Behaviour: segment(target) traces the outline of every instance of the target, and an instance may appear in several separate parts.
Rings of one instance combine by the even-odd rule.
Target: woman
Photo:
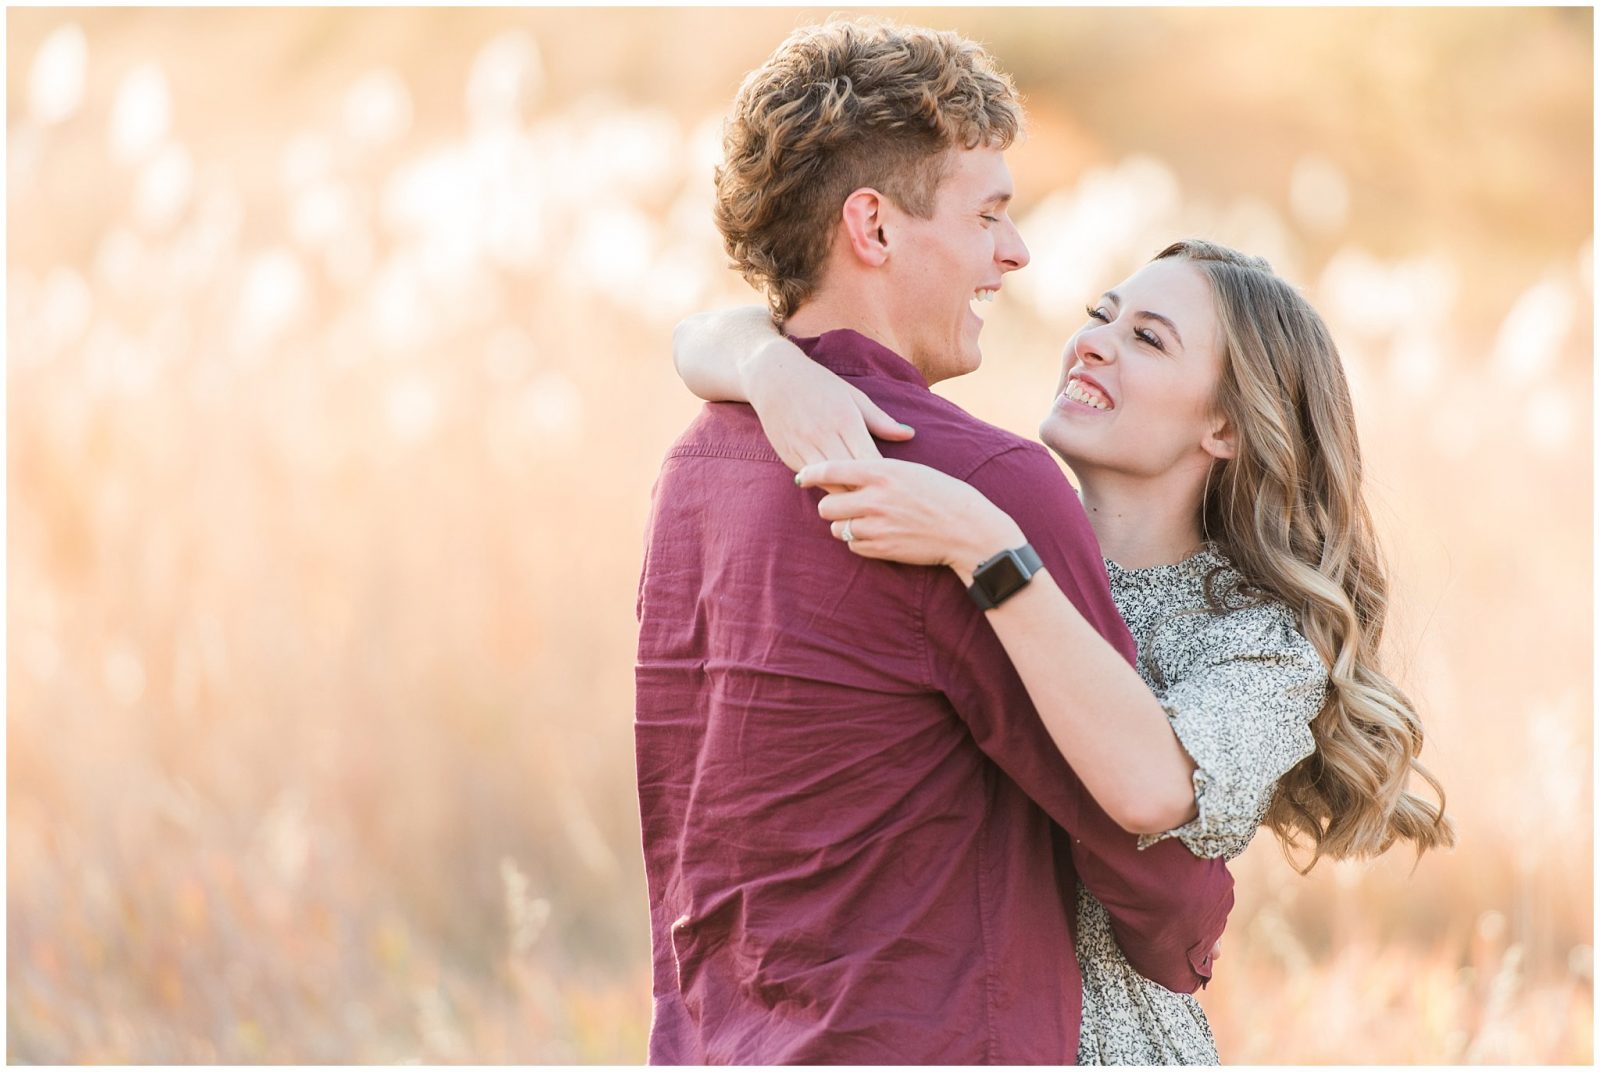
[[[1288,849],[1309,840],[1311,859],[1376,855],[1403,838],[1421,850],[1454,844],[1441,787],[1416,761],[1423,735],[1414,706],[1377,665],[1388,591],[1363,493],[1360,457],[1347,383],[1334,344],[1317,313],[1262,261],[1207,242],[1177,242],[1088,309],[1088,322],[1069,340],[1053,406],[1041,425],[1041,437],[1072,468],[1103,551],[1114,598],[1138,645],[1141,688],[1123,688],[1126,666],[1045,576],[988,614],[1055,741],[1102,806],[1145,845],[1176,836],[1196,855],[1233,857],[1265,823]],[[755,332],[747,315],[719,314],[686,323],[678,338],[680,372],[702,397],[750,399],[781,457],[801,469],[796,483],[827,488],[818,509],[856,554],[904,562],[949,565],[969,584],[976,563],[1026,541],[1015,522],[972,488],[931,468],[875,458],[867,429],[892,440],[913,434],[766,327]],[[1214,1040],[1198,1003],[1138,976],[1120,956],[1101,905],[1079,886],[1076,943],[1085,981],[1079,1063],[1217,1063]],[[1405,790],[1414,771],[1441,796],[1437,807]]]

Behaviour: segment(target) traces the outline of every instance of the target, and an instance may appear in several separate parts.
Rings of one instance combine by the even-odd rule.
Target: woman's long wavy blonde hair
[[[1320,315],[1264,261],[1210,242],[1191,240],[1172,244],[1154,259],[1186,259],[1209,279],[1226,349],[1216,405],[1236,431],[1236,457],[1216,463],[1202,500],[1202,528],[1251,587],[1292,607],[1305,634],[1330,669],[1328,699],[1311,724],[1317,750],[1283,777],[1266,820],[1289,854],[1306,838],[1313,849],[1304,872],[1324,856],[1336,859],[1376,855],[1400,839],[1412,841],[1419,851],[1453,845],[1456,833],[1444,812],[1444,789],[1417,760],[1424,738],[1413,702],[1379,668],[1378,651],[1387,613],[1388,585],[1362,488],[1362,464],[1350,392],[1337,349]],[[1436,805],[1407,791],[1413,772],[1439,797]]]

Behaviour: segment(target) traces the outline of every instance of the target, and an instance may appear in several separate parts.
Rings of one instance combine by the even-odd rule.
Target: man
[[[1107,907],[1130,964],[1168,987],[1191,992],[1204,980],[1233,895],[1226,869],[1167,840],[1144,852],[1097,807],[1054,747],[979,606],[950,571],[861,560],[815,516],[816,492],[797,489],[748,405],[708,404],[670,451],[655,490],[640,592],[636,722],[640,801],[655,950],[651,1063],[1070,1063],[1076,1056],[1081,990],[1071,933],[1075,885],[1080,879]],[[914,440],[886,445],[885,454],[929,464],[970,482],[1018,520],[1043,564],[1090,622],[1131,660],[1135,648],[1113,605],[1092,530],[1069,486],[1042,447],[982,423],[928,391],[928,384],[978,368],[980,322],[969,303],[1028,262],[1027,250],[1005,212],[1013,190],[1003,156],[1022,122],[1013,87],[979,47],[950,33],[836,21],[795,33],[740,88],[718,176],[717,220],[737,265],[767,293],[774,316],[810,355],[918,429]]]

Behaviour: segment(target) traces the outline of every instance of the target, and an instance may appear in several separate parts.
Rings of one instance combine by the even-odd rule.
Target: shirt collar
[[[893,351],[852,329],[835,329],[814,337],[788,337],[803,351],[820,364],[839,375],[879,376],[911,383],[926,389],[928,384],[924,376],[912,363]]]

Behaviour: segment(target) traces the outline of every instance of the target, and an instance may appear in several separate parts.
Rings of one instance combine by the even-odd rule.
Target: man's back
[[[1215,938],[1232,898],[1223,869],[1159,846],[1142,855],[1088,798],[1049,740],[992,632],[950,571],[862,560],[833,538],[815,512],[816,493],[796,489],[747,406],[710,404],[671,451],[658,483],[640,595],[637,738],[641,808],[656,960],[651,1062],[1027,1063],[1073,1060],[1081,986],[1068,928],[1076,876],[1105,897],[1135,964],[1189,990],[1200,978],[1192,947]],[[919,434],[886,452],[968,478],[1017,517],[1062,589],[1125,655],[1133,646],[1112,605],[1095,543],[1070,488],[1041,448],[977,421],[931,393],[908,363],[852,332],[833,332],[805,344],[817,359],[850,378]],[[1073,849],[1054,850],[1052,817],[1073,835]]]

